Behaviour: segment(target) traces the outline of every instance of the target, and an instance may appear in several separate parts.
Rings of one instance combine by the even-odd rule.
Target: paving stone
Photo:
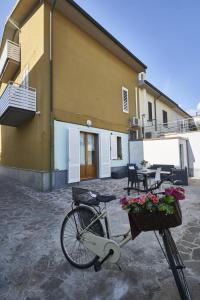
[[[200,260],[200,248],[195,249],[193,251],[192,258],[195,260]]]
[[[196,242],[192,243],[182,240],[180,243],[180,245],[187,247],[191,249],[198,247],[198,244],[194,243]]]
[[[184,240],[189,242],[193,242],[195,240],[196,236],[195,234],[189,233],[185,233],[183,237]]]
[[[50,277],[52,278],[48,278],[48,279],[45,283],[44,282],[41,286],[42,289],[48,291],[50,293],[52,293],[50,292],[58,288],[63,282],[64,281],[60,279],[55,277]]]
[[[0,299],[11,300],[99,300],[172,300],[181,299],[178,295],[174,280],[153,233],[143,233],[122,248],[120,262],[122,272],[114,265],[107,263],[103,266],[101,272],[95,273],[93,268],[86,270],[78,270],[70,265],[65,259],[61,249],[59,237],[61,224],[66,212],[71,209],[71,188],[64,188],[53,192],[41,193],[25,187],[16,181],[0,176],[1,191],[0,196],[0,234],[1,240],[0,271]],[[181,201],[184,219],[183,225],[173,229],[173,235],[178,242],[183,251],[182,255],[188,267],[188,274],[192,288],[195,286],[193,300],[199,300],[198,288],[200,269],[199,254],[196,248],[191,257],[194,240],[198,245],[200,238],[197,228],[199,228],[200,210],[196,208],[199,201],[200,187],[190,187],[186,187],[191,201]],[[105,193],[116,194],[118,199],[125,194],[123,189],[127,184],[127,178],[116,180],[100,180],[81,182],[79,186]],[[121,210],[118,200],[109,203],[108,208],[111,218],[111,224],[114,228],[114,232],[124,232],[129,226],[127,214]]]
[[[186,247],[185,248],[182,244],[178,244],[178,249],[179,251],[184,253],[188,253],[188,254],[192,252],[192,250],[190,248]]]
[[[200,239],[195,239],[195,243],[199,245],[200,245]]]
[[[183,261],[191,260],[191,254],[187,254],[182,252],[180,252],[181,257]]]
[[[200,227],[196,227],[192,226],[194,227],[189,227],[188,230],[193,234],[198,234],[200,231]]]

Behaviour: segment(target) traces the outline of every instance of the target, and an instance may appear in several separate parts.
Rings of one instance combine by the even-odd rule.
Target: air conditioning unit
[[[155,132],[145,132],[145,138],[148,139],[155,138],[156,137]]]
[[[132,117],[130,124],[131,122],[131,126],[140,126],[140,119],[136,118],[137,117]]]

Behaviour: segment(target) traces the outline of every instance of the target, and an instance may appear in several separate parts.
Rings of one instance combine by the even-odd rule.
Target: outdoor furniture
[[[150,174],[149,178],[150,176],[150,183],[151,185],[156,183],[157,182],[161,180],[161,168],[157,168],[156,171],[155,176],[154,174]],[[166,172],[165,170],[164,172]]]
[[[127,177],[127,168],[125,165],[124,167],[120,167],[118,170],[117,168],[112,171],[111,174],[111,178],[115,179],[119,179]]]
[[[173,178],[174,182],[175,180],[179,180],[181,181],[181,185],[188,186],[188,171],[186,166],[184,169],[180,169],[174,168],[172,171]]]
[[[133,167],[135,166],[129,166],[128,171],[128,188],[130,185],[130,183],[132,188],[134,184],[135,186],[135,187],[139,188],[140,181],[141,183],[142,181],[144,188],[145,186],[145,180],[143,176],[139,176],[138,171]]]
[[[148,189],[148,179],[151,175],[156,174],[157,169],[140,169],[136,171],[138,172],[136,173],[143,175],[144,177],[144,185],[145,189]],[[161,171],[160,169],[160,176],[161,174],[165,175],[166,178],[166,175],[170,175],[172,173],[168,171]]]
[[[165,171],[170,173],[167,174],[172,174],[172,170],[176,167],[174,165],[162,164],[152,164],[154,165],[150,166],[150,169],[154,169],[161,168],[161,169],[163,172],[162,171],[161,174],[161,179],[162,179],[166,178],[166,174],[164,173],[162,173]]]

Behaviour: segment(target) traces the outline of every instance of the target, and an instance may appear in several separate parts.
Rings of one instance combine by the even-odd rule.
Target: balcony
[[[17,71],[20,65],[20,45],[17,44],[12,42],[12,41],[7,40],[4,47],[3,51],[0,58],[0,82],[8,83],[9,79],[10,81]]]
[[[180,119],[172,122],[164,123],[155,123],[155,120],[150,124],[146,122],[144,125],[143,132],[144,130],[143,136],[146,138],[155,138],[164,137],[173,134],[183,133],[193,131],[199,131],[200,129],[200,118],[195,118]]]
[[[21,86],[12,82],[9,82],[6,88],[3,93],[0,97],[0,124],[5,125],[16,127],[20,126],[21,125],[27,120],[34,116],[36,112],[36,90],[32,88],[28,88],[23,86]]]

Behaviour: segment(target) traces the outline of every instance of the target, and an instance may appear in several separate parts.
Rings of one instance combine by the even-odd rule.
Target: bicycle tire
[[[162,234],[163,242],[168,260],[169,265],[173,274],[177,288],[178,288],[179,294],[182,300],[190,300],[192,299],[190,293],[186,279],[183,271],[183,267],[180,267],[182,263],[182,261],[180,257],[180,255],[177,249],[174,241],[169,230],[170,229],[165,229]]]
[[[63,221],[60,234],[61,247],[64,255],[67,260],[68,260],[70,264],[77,268],[81,269],[85,269],[90,267],[100,258],[96,254],[92,253],[89,249],[85,247],[78,236],[77,227],[83,229],[87,227],[96,216],[93,210],[86,206],[78,206],[67,214]],[[99,219],[88,229],[92,233],[103,237],[104,233],[102,225]],[[83,261],[80,260],[83,259]]]

